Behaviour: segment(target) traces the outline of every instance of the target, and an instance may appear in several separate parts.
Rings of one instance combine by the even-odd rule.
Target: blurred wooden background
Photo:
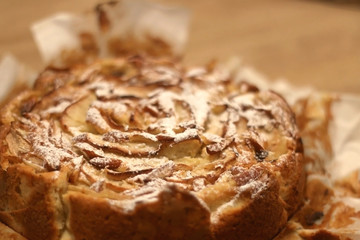
[[[192,14],[190,37],[185,56],[186,64],[201,64],[211,59],[217,58],[223,60],[236,56],[241,57],[244,63],[253,66],[271,79],[284,78],[298,85],[311,85],[324,90],[350,92],[360,94],[360,0],[353,0],[351,4],[343,4],[338,1],[283,0],[152,0],[170,5],[181,6],[188,8]],[[0,55],[9,52],[13,53],[17,58],[35,69],[42,69],[42,65],[28,26],[35,21],[60,11],[80,12],[91,9],[97,0],[63,0],[59,1],[37,0],[0,0]]]

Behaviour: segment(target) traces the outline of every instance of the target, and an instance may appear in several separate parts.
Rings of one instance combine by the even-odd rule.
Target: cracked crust
[[[220,239],[271,239],[285,224],[287,220],[302,203],[305,177],[303,167],[302,146],[293,114],[284,99],[275,93],[258,91],[256,87],[244,82],[236,82],[217,69],[200,68],[184,69],[174,62],[137,57],[100,60],[89,66],[79,65],[67,70],[47,69],[39,77],[33,90],[24,92],[6,106],[1,117],[0,221],[31,240],[44,239]]]

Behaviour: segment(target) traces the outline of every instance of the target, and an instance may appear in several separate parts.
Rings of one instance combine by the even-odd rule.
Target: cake
[[[236,81],[213,66],[186,68],[173,61],[142,56],[133,56],[99,60],[88,65],[80,64],[67,69],[46,68],[38,77],[32,90],[24,91],[8,103],[2,110],[1,118],[0,201],[0,221],[29,240],[79,239],[83,240],[114,239],[210,239],[272,239],[285,225],[287,221],[302,204],[305,180],[302,145],[293,113],[284,99],[273,91],[263,91],[244,81]]]

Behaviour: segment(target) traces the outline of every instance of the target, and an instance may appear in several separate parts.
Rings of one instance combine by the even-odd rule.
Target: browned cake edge
[[[250,202],[244,203],[246,207],[233,208],[227,215],[211,226],[209,219],[209,211],[193,196],[174,187],[160,193],[159,201],[155,203],[139,205],[133,213],[124,213],[123,209],[118,209],[105,200],[92,197],[82,193],[67,191],[67,176],[59,172],[38,173],[33,169],[17,159],[9,159],[4,163],[13,162],[8,165],[2,165],[0,171],[0,208],[5,210],[0,212],[0,220],[30,239],[59,239],[66,226],[76,239],[97,239],[105,237],[111,240],[111,235],[126,239],[130,237],[137,239],[135,234],[141,228],[148,239],[213,239],[236,239],[240,238],[249,239],[262,239],[266,236],[274,236],[284,225],[286,221],[302,203],[305,178],[303,168],[301,142],[298,136],[294,136],[297,142],[296,152],[291,157],[287,159],[285,164],[279,167],[282,178],[285,182],[278,182],[274,172],[264,172],[268,177],[268,187],[262,191]],[[15,99],[9,106],[16,108],[22,100],[29,98],[26,92],[22,96]],[[292,186],[287,196],[280,196],[279,192],[281,188]],[[9,132],[9,126],[3,124],[1,133],[2,140]],[[148,227],[156,224],[162,230],[155,233]],[[136,230],[133,222],[142,222],[146,218],[150,225],[136,224]],[[180,209],[184,209],[192,214],[178,214]],[[103,223],[106,218],[111,219],[112,224]],[[119,218],[109,218],[110,211]],[[287,112],[291,112],[284,100],[284,106]],[[157,216],[157,222],[148,216]],[[174,225],[175,221],[183,224]],[[2,146],[1,152],[4,153],[4,146]],[[96,213],[88,217],[88,213]],[[61,177],[53,176],[60,173]],[[120,224],[125,228],[119,228]],[[82,223],[86,227],[81,227]],[[118,235],[113,231],[118,231]],[[146,237],[142,235],[140,239]],[[102,231],[93,231],[97,229]],[[176,203],[177,207],[173,207]]]

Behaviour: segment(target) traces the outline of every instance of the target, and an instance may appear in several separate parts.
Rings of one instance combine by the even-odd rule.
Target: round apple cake
[[[257,87],[243,81],[237,81],[214,66],[186,68],[166,59],[153,59],[142,56],[98,60],[90,65],[79,65],[66,69],[48,68],[41,73],[32,89],[24,91],[5,106],[1,113],[0,221],[7,225],[30,240],[59,239],[99,240],[140,239],[168,240],[177,239],[270,239],[278,233],[303,200],[304,176],[302,147],[293,112],[282,97],[271,91],[259,91]]]

